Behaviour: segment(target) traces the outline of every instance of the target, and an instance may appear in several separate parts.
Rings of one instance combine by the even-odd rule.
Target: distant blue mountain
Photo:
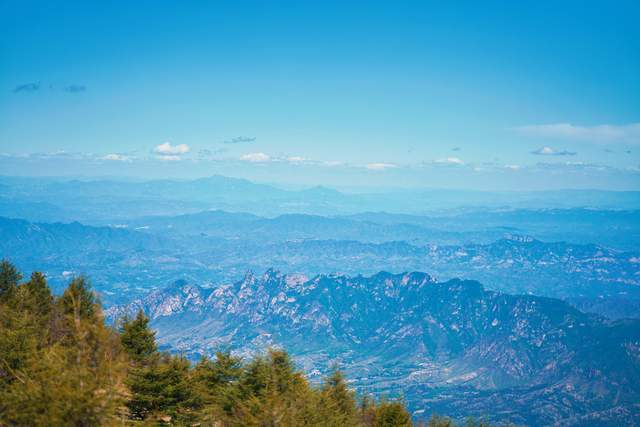
[[[409,189],[359,193],[346,193],[323,187],[319,187],[298,191],[285,190],[269,185],[254,183],[246,180],[221,176],[212,176],[195,180],[163,180],[141,181],[105,180],[67,180],[59,178],[34,178],[0,177],[0,205],[12,203],[48,203],[60,209],[60,213],[52,212],[50,217],[43,218],[35,211],[20,209],[21,213],[6,211],[1,214],[10,217],[20,217],[32,220],[58,221],[63,219],[78,220],[85,222],[131,218],[152,215],[176,215],[214,209],[248,212],[261,215],[272,216],[288,213],[327,215],[353,214],[365,211],[383,211],[404,214],[423,214],[441,210],[459,209],[474,210],[506,208],[515,209],[576,208],[615,209],[640,210],[640,192],[613,192],[589,190],[576,190],[537,192],[490,192],[450,190]]]
[[[352,274],[371,274],[377,271],[429,270],[442,279],[458,277],[481,280],[489,289],[562,298],[582,309],[599,313],[612,318],[640,317],[640,253],[620,251],[598,245],[544,242],[525,236],[501,233],[502,238],[488,243],[444,244],[461,239],[459,233],[435,231],[411,224],[379,224],[351,219],[296,215],[288,215],[269,219],[250,215],[214,211],[197,214],[166,218],[150,218],[107,227],[96,227],[73,223],[32,223],[22,220],[0,218],[0,257],[8,257],[23,270],[44,269],[54,287],[61,288],[72,274],[86,273],[93,279],[106,305],[121,304],[181,277],[196,282],[218,283],[238,276],[248,269],[261,270],[271,267],[313,275],[321,272],[336,271]],[[408,240],[388,240],[401,237]]]

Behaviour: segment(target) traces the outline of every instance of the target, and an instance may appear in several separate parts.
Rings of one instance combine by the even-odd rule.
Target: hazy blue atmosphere
[[[640,6],[637,1],[595,2],[443,2],[319,2],[77,2],[1,1],[0,6],[1,71],[0,76],[0,169],[6,175],[124,176],[142,178],[191,178],[221,174],[275,183],[304,185],[467,188],[480,189],[550,189],[567,188],[640,189],[640,31],[637,21]]]
[[[448,419],[427,424],[431,427],[571,426],[640,427],[640,1],[437,2],[179,1],[0,1],[0,425],[134,425],[418,427],[439,413]]]

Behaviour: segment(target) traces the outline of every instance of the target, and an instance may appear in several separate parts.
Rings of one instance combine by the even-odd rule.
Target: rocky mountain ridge
[[[321,275],[311,278],[269,270],[262,275],[246,274],[242,280],[208,289],[182,282],[123,307],[113,308],[107,312],[112,318],[141,308],[149,314],[163,346],[191,355],[208,354],[220,348],[229,348],[240,354],[250,354],[271,345],[287,347],[308,372],[321,374],[332,361],[340,361],[358,386],[377,393],[397,393],[402,390],[410,407],[418,414],[436,409],[449,414],[469,414],[468,407],[478,416],[494,413],[495,406],[505,410],[496,420],[537,425],[555,423],[566,425],[581,424],[580,417],[589,414],[602,424],[619,422],[621,414],[637,421],[639,416],[640,380],[640,321],[609,321],[597,316],[583,313],[561,301],[542,297],[509,295],[486,290],[476,281],[452,280],[442,283],[424,272],[393,274],[382,272],[372,276]],[[474,395],[470,405],[463,411],[460,405]],[[519,400],[509,405],[515,389]]]

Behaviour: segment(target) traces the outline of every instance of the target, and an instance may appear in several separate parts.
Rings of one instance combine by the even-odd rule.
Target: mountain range
[[[85,273],[92,279],[106,305],[123,304],[152,290],[161,288],[178,279],[211,285],[234,279],[248,270],[260,271],[272,267],[285,271],[296,271],[310,276],[325,272],[339,272],[351,274],[372,274],[378,271],[428,270],[440,279],[463,278],[480,280],[490,289],[513,293],[523,293],[561,298],[584,310],[599,313],[611,318],[640,317],[640,253],[617,250],[598,245],[540,241],[529,236],[506,234],[491,243],[438,244],[452,235],[425,232],[422,237],[406,241],[384,241],[392,236],[425,230],[419,226],[386,224],[302,215],[289,215],[268,219],[246,214],[212,213],[205,216],[195,215],[206,220],[202,224],[189,218],[185,225],[178,222],[168,224],[160,217],[160,229],[114,226],[88,226],[77,223],[37,223],[0,217],[0,256],[9,258],[27,272],[37,268],[45,270],[54,289],[62,289],[69,276]],[[377,232],[380,240],[372,241]],[[362,240],[343,240],[356,237]]]
[[[317,379],[332,362],[339,361],[358,388],[379,394],[392,394],[401,389],[415,417],[435,411],[457,417],[490,415],[494,421],[533,425],[632,425],[640,422],[640,320],[610,321],[596,315],[586,314],[559,300],[535,296],[511,295],[487,290],[478,282],[458,279],[439,282],[428,274],[419,272],[396,274],[381,272],[372,276],[320,275],[312,277],[269,270],[262,275],[246,274],[242,280],[212,288],[204,288],[181,281],[124,306],[110,308],[106,314],[112,319],[142,309],[151,317],[160,343],[167,348],[193,357],[227,348],[246,356],[270,346],[284,346],[295,356],[296,362]]]
[[[317,382],[333,362],[340,362],[358,389],[381,395],[404,396],[417,420],[435,411],[458,418],[490,416],[494,422],[533,425],[640,425],[640,267],[640,192],[559,191],[547,192],[492,192],[416,189],[342,192],[329,188],[286,188],[227,177],[217,176],[190,181],[168,180],[143,181],[0,177],[0,258],[10,259],[26,275],[38,268],[57,294],[76,276],[84,273],[90,279],[111,321],[140,309],[148,313],[163,348],[195,358],[225,348],[247,357],[270,346],[282,346],[293,353],[297,364]],[[267,271],[259,276],[249,271]]]
[[[359,214],[368,211],[384,211],[389,213],[422,215],[462,209],[468,211],[503,209],[560,209],[586,208],[602,210],[640,210],[640,192],[627,191],[565,190],[556,191],[504,192],[492,192],[457,190],[441,190],[429,188],[345,191],[324,187],[291,189],[224,176],[215,175],[210,177],[193,180],[178,180],[174,179],[154,180],[39,178],[0,176],[0,216],[16,217],[36,221],[50,222],[79,220],[84,223],[136,218],[153,215],[172,216],[216,209],[238,212],[247,212],[264,216],[275,216],[288,213],[300,213],[326,216]]]

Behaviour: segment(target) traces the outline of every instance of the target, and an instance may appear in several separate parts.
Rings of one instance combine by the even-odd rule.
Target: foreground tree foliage
[[[378,402],[367,396],[358,399],[348,386],[342,373],[335,366],[320,387],[312,386],[293,363],[285,351],[273,349],[246,362],[227,352],[218,352],[214,359],[203,358],[193,366],[186,358],[158,351],[154,334],[144,313],[140,311],[134,319],[124,318],[115,329],[105,325],[100,305],[85,277],[74,278],[60,297],[53,297],[43,274],[35,273],[23,284],[21,274],[8,261],[0,263],[0,426],[112,426],[116,425],[237,426],[412,426],[411,418],[402,402],[382,400]],[[450,425],[446,419],[435,419],[429,425]]]
[[[4,282],[0,292],[0,390],[0,424],[33,426],[54,425],[113,425],[122,416],[126,392],[124,381],[127,370],[127,357],[120,346],[118,334],[104,325],[100,309],[88,284],[83,278],[74,279],[60,298],[53,298],[42,274],[35,273],[27,283],[18,284],[19,277],[9,263],[1,263],[0,274]]]

